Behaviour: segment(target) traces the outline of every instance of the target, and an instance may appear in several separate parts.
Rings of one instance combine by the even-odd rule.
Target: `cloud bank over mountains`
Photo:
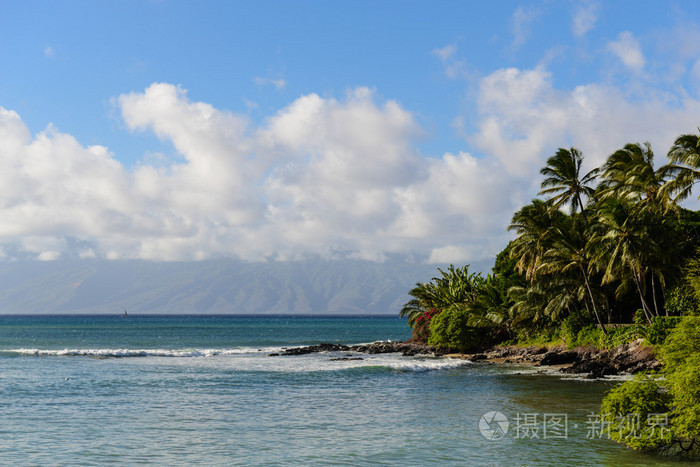
[[[503,68],[477,79],[475,114],[458,116],[473,123],[473,131],[466,135],[465,150],[437,155],[420,153],[418,146],[427,135],[417,115],[394,100],[380,98],[368,87],[353,88],[341,99],[304,94],[256,125],[247,116],[189,99],[183,86],[155,82],[143,91],[123,94],[112,100],[128,130],[151,133],[172,145],[178,157],[147,157],[134,167],[124,167],[106,146],[88,146],[51,125],[33,136],[17,112],[0,107],[0,244],[6,260],[22,255],[44,260],[75,256],[95,258],[182,261],[229,257],[247,261],[290,260],[316,256],[328,259],[349,258],[382,261],[395,254],[431,262],[471,262],[493,257],[508,241],[507,225],[513,212],[538,192],[540,166],[560,146],[576,146],[585,153],[589,167],[600,164],[608,154],[630,141],[651,141],[660,162],[676,135],[697,129],[700,101],[682,89],[674,94],[655,92],[653,86],[642,83],[644,98],[610,85],[592,83],[568,89],[557,88],[551,73],[543,63],[532,69]],[[632,74],[641,73],[646,63],[637,40],[623,33],[608,48]],[[591,28],[594,18],[590,12],[575,24],[581,35]]]
[[[121,95],[115,101],[127,126],[133,131],[150,131],[172,144],[182,159],[140,164],[128,170],[104,146],[86,146],[51,126],[36,136],[30,135],[19,114],[3,108],[0,114],[2,165],[0,239],[7,255],[14,247],[44,260],[56,259],[71,248],[83,257],[134,258],[157,260],[199,260],[225,255],[251,261],[271,259],[289,260],[311,255],[381,260],[388,254],[415,254],[443,262],[446,250],[457,260],[493,249],[489,239],[479,238],[482,225],[490,223],[494,212],[506,212],[511,206],[497,193],[505,187],[482,161],[464,152],[435,159],[418,154],[413,146],[423,133],[412,114],[393,101],[378,102],[368,88],[353,89],[342,101],[311,95],[302,96],[255,128],[246,118],[201,102],[190,101],[184,88],[157,82],[142,92]]]

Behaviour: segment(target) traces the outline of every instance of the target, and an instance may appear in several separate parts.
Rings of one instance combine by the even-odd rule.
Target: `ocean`
[[[517,366],[484,364],[428,356],[404,357],[397,354],[351,355],[342,352],[286,356],[268,356],[285,348],[321,343],[355,344],[384,340],[407,340],[410,336],[405,320],[392,317],[210,316],[5,316],[0,316],[0,465],[417,465],[676,465],[661,459],[637,454],[607,439],[597,428],[595,415],[604,394],[616,381],[591,381]]]

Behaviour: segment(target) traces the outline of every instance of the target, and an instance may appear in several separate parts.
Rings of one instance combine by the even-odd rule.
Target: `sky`
[[[160,261],[189,261],[225,257],[251,261],[284,261],[314,257],[486,264],[513,238],[507,229],[513,213],[538,195],[544,161],[560,147],[576,147],[584,153],[586,170],[600,165],[610,153],[630,142],[651,142],[659,166],[677,136],[700,131],[700,2],[688,1],[541,1],[537,2],[393,1],[101,1],[0,0],[0,259],[31,258],[46,261],[69,258],[140,259]]]

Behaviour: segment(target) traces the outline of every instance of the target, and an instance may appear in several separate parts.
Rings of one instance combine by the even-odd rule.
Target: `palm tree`
[[[548,201],[553,209],[559,209],[563,204],[568,203],[573,214],[578,208],[583,214],[585,210],[582,197],[590,198],[595,190],[590,185],[596,178],[598,169],[592,170],[581,177],[581,167],[583,160],[583,156],[579,150],[573,147],[569,149],[560,148],[555,155],[547,159],[546,166],[539,171],[546,178],[542,181],[540,195],[553,195]]]
[[[580,314],[580,305],[582,301],[588,306],[580,292],[581,288],[578,274],[569,274],[558,273],[540,277],[527,287],[515,286],[508,289],[508,298],[511,304],[509,311],[512,324],[515,325],[530,321],[534,323],[559,323],[570,314],[574,313],[583,320]]]
[[[441,277],[433,277],[429,283],[419,283],[408,293],[413,298],[402,307],[399,316],[408,318],[408,325],[413,328],[416,321],[423,313],[431,309],[439,310],[455,305],[474,302],[485,279],[479,273],[469,273],[469,265],[460,268],[450,265],[445,272],[438,267]]]
[[[669,195],[670,189],[666,179],[669,173],[668,166],[654,170],[654,155],[649,143],[639,144],[629,144],[610,155],[602,168],[603,179],[600,189],[600,197],[604,199],[617,198],[625,209],[616,208],[618,213],[624,213],[623,225],[612,228],[642,229],[649,246],[645,251],[644,266],[650,277],[653,297],[654,314],[659,315],[657,287],[663,292],[666,285],[666,276],[677,268],[675,257],[670,252],[676,247],[672,233],[667,227],[668,211],[678,211],[678,207]],[[625,269],[629,263],[615,265],[617,278],[624,284]],[[643,289],[646,284],[644,274],[639,276],[641,270],[626,269],[633,277],[636,273]],[[611,217],[607,216],[607,221],[602,224],[609,229]],[[614,201],[606,207],[616,207]],[[611,280],[612,270],[607,276],[607,280]],[[665,248],[660,247],[665,244]]]
[[[510,254],[513,259],[517,259],[516,267],[519,272],[525,275],[526,279],[532,282],[536,277],[542,256],[550,247],[548,233],[552,225],[560,221],[565,215],[559,211],[551,211],[545,202],[535,199],[531,204],[524,207],[514,214],[508,230],[516,232],[517,236],[512,243]]]
[[[497,325],[505,327],[510,332],[511,319],[509,312],[510,303],[507,296],[507,280],[502,276],[489,274],[480,286],[475,300],[468,305],[468,311],[472,314],[471,324],[475,326],[492,325]]]
[[[608,283],[618,280],[624,280],[624,276],[629,274],[638,292],[643,309],[649,323],[654,314],[651,309],[645,297],[646,278],[649,271],[649,261],[660,254],[657,244],[649,233],[650,217],[647,212],[637,209],[630,203],[618,198],[609,198],[599,204],[596,230],[589,247],[593,253],[595,258],[604,270],[603,283]]]
[[[700,178],[700,135],[684,134],[677,138],[668,153],[668,158],[670,163],[663,168],[666,174],[673,177],[665,188],[671,193],[675,194],[674,201],[678,202],[685,199],[690,195],[693,186]]]
[[[642,209],[649,210],[659,215],[675,206],[663,188],[666,182],[667,168],[654,169],[654,155],[649,142],[642,144],[637,143],[629,144],[611,154],[602,168],[602,181],[599,191],[600,198],[605,198],[613,196],[636,204]]]
[[[541,271],[551,274],[558,274],[577,273],[584,286],[585,286],[597,323],[605,335],[606,331],[602,322],[594,292],[590,280],[592,273],[592,260],[585,231],[577,221],[577,217],[566,217],[567,222],[563,222],[553,227],[550,232],[552,240],[552,247],[543,256],[540,266]]]
[[[414,297],[403,306],[399,314],[400,317],[408,317],[408,323],[411,328],[413,328],[417,319],[426,311],[430,309],[431,305],[434,301],[434,285],[431,283],[422,283],[418,282],[414,288],[409,291],[409,296]]]

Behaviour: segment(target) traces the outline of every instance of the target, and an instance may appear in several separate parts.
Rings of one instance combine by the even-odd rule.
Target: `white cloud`
[[[517,50],[522,45],[526,42],[530,35],[531,31],[531,25],[541,14],[539,10],[532,7],[527,7],[519,6],[514,12],[512,16],[512,26],[511,30],[513,37],[512,48]]]
[[[501,161],[511,174],[520,179],[528,177],[539,180],[537,172],[558,147],[575,146],[582,150],[586,157],[589,169],[602,163],[609,154],[627,143],[650,141],[660,162],[676,137],[682,133],[693,132],[697,125],[697,117],[700,113],[700,101],[683,93],[671,100],[667,94],[647,89],[645,100],[632,100],[616,88],[595,84],[580,85],[570,90],[558,90],[553,87],[550,72],[540,68],[529,70],[508,69],[496,71],[482,80],[478,105],[480,117],[479,131],[471,138],[479,149]],[[533,196],[537,187],[533,186]]]
[[[691,70],[691,74],[696,80],[700,81],[700,59],[698,59],[694,64]]]
[[[587,2],[583,2],[579,4],[572,18],[572,31],[575,36],[579,38],[584,36],[587,33],[594,28],[598,18],[598,5],[593,2],[589,1]]]
[[[550,144],[555,144],[552,140],[553,135],[559,136],[570,124],[565,110],[556,104],[561,98],[552,87],[550,73],[542,68],[522,71],[514,68],[497,70],[481,80],[478,103],[478,107],[481,117],[478,126],[479,130],[473,138],[474,143],[487,154],[496,157],[512,176],[526,176],[541,159],[541,149]]]
[[[272,78],[254,77],[253,81],[256,85],[260,86],[273,85],[276,89],[281,90],[285,88],[287,84],[285,80],[281,78],[276,79]]]
[[[44,49],[43,51],[46,58],[52,58],[55,56],[55,52],[53,48],[51,46],[47,45]]]
[[[82,147],[74,138],[51,127],[33,137],[15,112],[0,110],[0,209],[4,220],[0,227],[0,243],[46,260],[70,253],[84,257],[186,260],[228,255],[248,260],[299,258],[309,254],[382,260],[388,253],[416,253],[428,257],[436,244],[472,245],[472,251],[481,251],[484,243],[467,237],[489,223],[489,209],[509,210],[497,189],[486,204],[479,201],[492,179],[488,163],[466,154],[449,155],[434,159],[424,158],[413,149],[422,132],[412,114],[393,101],[378,102],[371,89],[357,87],[341,101],[312,94],[300,97],[254,128],[245,117],[220,110],[206,103],[191,101],[183,89],[159,82],[140,92],[125,94],[114,100],[127,126],[135,131],[151,131],[172,144],[185,160],[178,162],[146,159],[129,172],[103,146]]]
[[[607,43],[607,49],[617,56],[627,68],[638,73],[643,69],[646,62],[639,43],[634,37],[632,33],[628,31],[623,31],[618,36],[618,40]]]
[[[443,62],[453,57],[456,52],[457,52],[457,48],[456,44],[449,44],[441,48],[437,48],[432,51],[432,54],[438,56]]]
[[[104,146],[82,146],[76,139],[51,127],[33,136],[17,113],[0,108],[0,247],[9,256],[18,251],[46,261],[69,253],[82,257],[194,260],[226,255],[252,261],[272,258],[283,260],[315,255],[382,260],[394,253],[410,253],[441,262],[472,262],[494,257],[511,236],[505,229],[514,211],[539,191],[539,169],[558,146],[577,146],[585,153],[588,167],[600,164],[608,154],[628,142],[649,140],[658,154],[663,154],[678,134],[696,131],[700,102],[681,93],[674,101],[651,90],[644,101],[632,101],[615,88],[590,83],[570,89],[555,89],[551,72],[541,66],[533,69],[500,68],[478,81],[474,134],[468,136],[475,150],[427,157],[415,149],[423,133],[413,114],[395,101],[379,99],[370,88],[355,88],[340,100],[312,94],[301,96],[256,126],[245,117],[188,99],[185,89],[159,82],[140,92],[125,94],[115,99],[127,127],[135,131],[149,131],[170,142],[183,158],[176,162],[146,158],[131,171],[122,166]]]
[[[438,57],[441,61],[444,67],[445,73],[448,78],[454,79],[467,76],[467,67],[465,62],[455,58],[458,50],[456,44],[449,44],[441,48],[437,48],[432,51],[432,54]]]

